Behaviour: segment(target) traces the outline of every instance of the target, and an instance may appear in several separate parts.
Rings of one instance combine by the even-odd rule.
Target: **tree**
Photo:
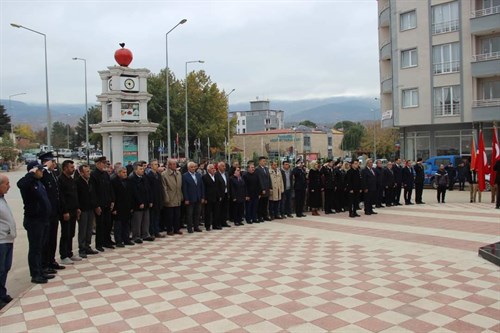
[[[14,133],[15,133],[17,137],[19,137],[33,141],[37,138],[36,137],[35,133],[32,128],[31,125],[27,124],[19,124],[14,127]]]
[[[357,124],[351,121],[345,120],[347,121],[342,121],[338,122],[334,125],[334,129],[338,130],[343,129],[345,133],[348,129]]]
[[[395,149],[395,144],[399,138],[399,131],[394,128],[381,128],[380,123],[378,122],[368,122],[365,127],[366,129],[360,144],[360,150],[367,152],[374,152],[374,137],[376,140],[376,149],[377,157],[384,157],[389,158],[394,153]]]
[[[301,125],[312,128],[316,128],[317,126],[317,124],[309,120],[305,120],[298,123],[299,127]]]
[[[54,148],[54,149],[65,148],[66,148],[68,144],[68,124],[65,124],[59,121],[57,121],[52,124],[52,144]],[[69,132],[70,133],[71,133],[71,129],[70,127]]]
[[[94,145],[101,141],[101,134],[95,133],[94,134],[90,128],[90,125],[100,123],[102,119],[101,106],[92,106],[87,110],[89,127],[89,139],[90,145]],[[85,146],[86,136],[86,127],[85,129],[86,121],[84,114],[79,120],[77,125],[74,129],[75,133],[73,141],[75,147]]]
[[[18,150],[13,147],[13,143],[9,136],[9,132],[5,132],[2,138],[0,138],[0,160],[2,160],[8,162],[14,162],[16,158],[18,155]]]
[[[358,123],[355,124],[349,127],[349,129],[344,131],[343,141],[342,139],[341,147],[344,147],[344,150],[353,151],[355,151],[359,149],[361,142],[362,139],[365,134],[365,128],[362,124]]]
[[[10,116],[6,113],[5,107],[2,105],[0,105],[0,137],[3,137],[5,132],[9,133],[11,128],[11,120]]]

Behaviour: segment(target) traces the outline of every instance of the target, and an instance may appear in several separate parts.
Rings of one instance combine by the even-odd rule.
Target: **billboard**
[[[135,135],[124,135],[123,138],[123,165],[127,165],[129,161],[134,162],[138,161],[138,137]]]
[[[139,102],[122,102],[121,105],[121,120],[130,121],[139,121]]]

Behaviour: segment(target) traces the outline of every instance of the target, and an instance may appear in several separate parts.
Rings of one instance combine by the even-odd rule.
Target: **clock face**
[[[124,81],[124,85],[126,89],[131,90],[135,87],[135,81],[132,79],[127,79]]]
[[[110,79],[112,78],[108,79],[108,89],[109,91],[113,90],[112,85],[112,79]]]

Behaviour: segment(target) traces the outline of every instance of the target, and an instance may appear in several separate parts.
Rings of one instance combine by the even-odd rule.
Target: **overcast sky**
[[[131,68],[147,68],[156,74],[165,66],[165,34],[183,18],[188,20],[169,34],[168,41],[170,68],[178,78],[185,78],[185,61],[204,60],[205,64],[189,64],[189,70],[203,69],[220,88],[226,90],[237,89],[230,97],[230,103],[246,102],[255,98],[275,100],[292,100],[349,95],[378,96],[379,82],[377,28],[377,0],[285,1],[164,1],[44,1],[0,0],[0,43],[1,47],[0,70],[1,78],[0,97],[7,100],[10,95],[24,92],[28,95],[12,97],[26,103],[45,103],[45,77],[43,37],[29,31],[11,27],[9,23],[16,23],[47,34],[49,89],[50,103],[84,103],[84,74],[83,61],[72,61],[72,57],[87,58],[89,105],[96,103],[95,95],[101,93],[101,82],[97,72],[115,64],[113,56],[121,41],[135,54]]]

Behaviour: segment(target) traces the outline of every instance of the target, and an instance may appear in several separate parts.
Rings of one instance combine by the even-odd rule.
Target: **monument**
[[[153,96],[147,92],[147,81],[150,71],[144,68],[134,69],[128,67],[133,58],[131,50],[124,48],[125,44],[121,43],[121,48],[114,53],[118,66],[110,66],[107,70],[99,71],[102,82],[102,93],[96,97],[101,104],[102,120],[99,124],[91,125],[93,132],[101,134],[103,139],[103,153],[112,163],[121,162],[125,165],[130,161],[149,160],[148,134],[156,131],[158,124],[148,121],[147,103]]]

